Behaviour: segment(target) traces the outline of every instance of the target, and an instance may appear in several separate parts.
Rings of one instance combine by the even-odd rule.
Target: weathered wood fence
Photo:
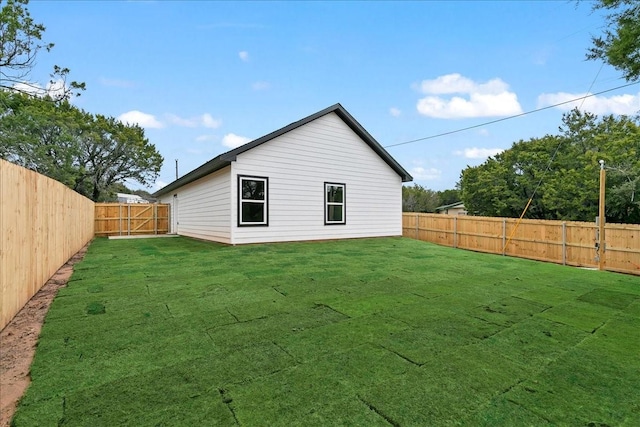
[[[535,220],[522,220],[514,233],[517,221],[515,218],[503,218],[447,215],[416,213],[403,213],[403,235],[409,237],[451,247],[557,263],[567,265],[589,267],[599,267],[596,258],[596,223],[582,222]],[[605,269],[607,270],[640,275],[640,225],[607,224],[605,234]],[[505,245],[512,234],[511,240]]]
[[[116,236],[131,235],[154,234],[165,234],[169,232],[169,204],[129,204],[107,203],[95,203],[95,236]]]
[[[0,159],[0,288],[1,292],[0,311],[0,330],[4,328],[14,316],[60,267],[94,237],[94,203],[58,182],[42,175]]]

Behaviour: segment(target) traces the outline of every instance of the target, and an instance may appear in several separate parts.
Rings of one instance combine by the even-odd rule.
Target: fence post
[[[457,216],[454,216],[454,227],[453,244],[453,248],[457,248]]]
[[[122,235],[122,204],[119,204],[119,235]]]
[[[566,222],[563,221],[562,224],[562,264],[566,266]]]
[[[415,235],[416,236],[415,238],[419,240],[419,214],[417,213],[415,214],[416,218]]]
[[[154,218],[154,234],[158,234],[158,205],[156,204],[154,204],[154,208],[153,212]]]
[[[599,238],[598,243],[598,266],[599,270],[605,270],[606,262],[606,239],[605,235],[606,231],[605,226],[606,222],[605,207],[605,191],[606,173],[604,165],[605,164],[604,160],[600,160],[600,180],[599,203],[599,223],[598,234]]]
[[[131,205],[129,204],[127,204],[128,209],[127,210],[127,235],[130,235],[131,233]]]
[[[502,251],[502,256],[505,256],[506,254],[506,218],[503,218],[502,223],[502,246],[503,250]]]

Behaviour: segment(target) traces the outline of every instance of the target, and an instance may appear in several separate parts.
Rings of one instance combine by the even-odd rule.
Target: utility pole
[[[598,242],[598,254],[599,270],[605,270],[605,254],[606,250],[605,227],[605,189],[606,177],[605,164],[604,160],[600,160],[600,179],[599,202],[599,224],[598,233],[599,237]]]

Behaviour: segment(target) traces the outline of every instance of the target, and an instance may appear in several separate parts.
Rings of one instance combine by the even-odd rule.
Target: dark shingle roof
[[[232,162],[236,160],[237,155],[249,150],[310,122],[332,112],[336,114],[364,141],[401,177],[403,182],[408,182],[414,180],[411,176],[378,142],[338,103],[300,120],[225,153],[221,154],[204,164],[181,177],[154,193],[152,197],[159,197],[184,185],[210,174],[227,166]]]

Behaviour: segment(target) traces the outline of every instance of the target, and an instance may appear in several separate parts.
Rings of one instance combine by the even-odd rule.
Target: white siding
[[[161,203],[176,203],[173,195],[177,193],[177,229],[171,231],[181,235],[225,243],[231,243],[231,219],[230,166],[185,185],[166,195],[161,199]]]
[[[231,212],[232,244],[266,242],[387,236],[402,235],[401,177],[387,164],[334,113],[330,113],[239,155],[231,167]],[[265,227],[237,227],[237,174],[269,177],[269,225]],[[346,183],[346,225],[324,225],[324,182]]]

